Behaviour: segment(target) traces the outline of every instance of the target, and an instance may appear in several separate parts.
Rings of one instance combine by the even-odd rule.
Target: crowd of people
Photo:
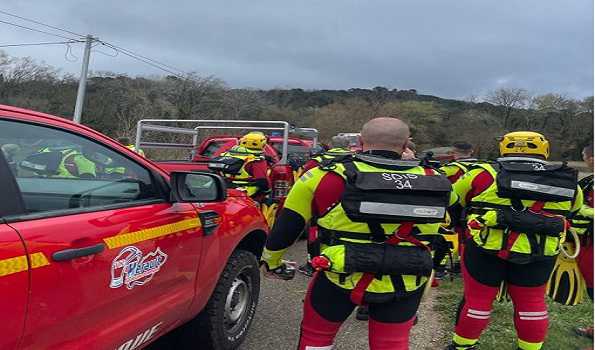
[[[332,148],[308,162],[304,173],[293,186],[268,237],[261,264],[268,277],[286,280],[293,278],[295,270],[282,259],[285,253],[304,231],[308,230],[308,263],[299,268],[304,274],[313,275],[304,302],[298,350],[331,349],[340,327],[357,306],[364,306],[369,316],[369,349],[407,349],[411,330],[424,292],[437,271],[443,270],[444,255],[438,253],[445,240],[443,232],[456,232],[458,239],[454,240],[459,257],[464,290],[456,316],[452,341],[445,349],[477,349],[481,335],[488,325],[494,301],[504,285],[514,306],[514,324],[518,338],[518,348],[525,350],[540,349],[546,339],[548,324],[546,288],[564,242],[581,246],[577,259],[591,298],[593,275],[593,204],[592,175],[579,181],[578,171],[562,163],[549,163],[550,145],[545,136],[535,132],[521,131],[505,134],[500,141],[500,158],[490,161],[473,158],[473,146],[465,142],[454,143],[451,154],[453,161],[438,167],[429,162],[415,158],[408,126],[399,119],[385,117],[369,120],[361,130],[362,149],[358,153],[348,149],[340,138],[333,139]],[[593,145],[584,147],[583,157],[589,168],[593,168]],[[592,337],[592,327],[576,328],[580,334]]]
[[[569,258],[576,265],[589,297],[593,297],[593,174],[579,179],[577,170],[564,163],[549,162],[550,144],[545,136],[531,131],[510,132],[502,137],[499,144],[500,158],[491,161],[474,158],[473,146],[466,142],[455,142],[450,152],[451,161],[441,164],[417,158],[408,125],[397,118],[382,117],[369,120],[361,129],[359,149],[353,147],[351,138],[334,136],[329,149],[313,156],[303,167],[303,173],[292,187],[279,212],[266,243],[261,263],[266,276],[283,280],[293,279],[296,270],[282,259],[286,251],[306,231],[308,260],[297,270],[311,278],[304,303],[298,350],[330,350],[342,323],[358,308],[357,319],[368,320],[370,350],[408,349],[410,331],[417,318],[417,312],[424,293],[444,275],[446,255],[450,254],[460,268],[450,270],[462,274],[464,290],[455,318],[453,336],[447,350],[477,350],[481,334],[488,326],[494,301],[504,288],[514,306],[514,324],[518,339],[518,350],[541,350],[548,332],[548,312],[545,293],[571,293],[569,289],[551,285],[564,279],[549,280],[556,266]],[[217,157],[218,169],[231,186],[245,191],[258,202],[270,193],[269,165],[263,153],[268,138],[262,132],[250,132],[239,139],[238,144]],[[39,155],[58,154],[56,177],[95,177],[97,170],[84,151],[68,148],[53,151],[48,148],[39,151]],[[582,155],[588,169],[593,169],[593,148],[591,144],[584,147]],[[581,325],[574,331],[583,336],[593,338],[593,326]],[[124,174],[127,170],[107,162],[104,173]],[[16,145],[3,145],[2,150],[11,164]],[[574,304],[578,300],[554,294],[553,299]],[[142,155],[127,138],[118,142]]]

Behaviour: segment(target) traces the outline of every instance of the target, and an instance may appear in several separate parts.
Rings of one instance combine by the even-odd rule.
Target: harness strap
[[[415,246],[422,247],[428,251],[431,249],[422,243],[422,242],[412,235],[414,228],[415,222],[402,222],[394,234],[385,240],[385,244],[396,245],[404,241],[414,244]],[[364,273],[350,294],[350,298],[353,303],[358,305],[362,305],[366,289],[372,282],[375,276],[369,273]],[[383,239],[385,235],[380,223],[375,222],[371,223],[367,223],[373,235],[376,239],[380,239],[380,233]],[[432,169],[424,167],[424,172],[426,176],[431,176],[435,174]]]
[[[396,245],[403,241],[407,241],[418,246],[424,247],[426,249],[430,249],[412,235],[411,234],[415,224],[414,222],[405,222],[400,225],[396,232],[385,241],[385,244]],[[350,294],[350,298],[353,303],[358,305],[362,305],[366,289],[370,285],[374,278],[374,274],[368,273],[364,273]]]
[[[507,229],[505,231],[505,241],[504,245],[500,251],[498,252],[497,256],[505,260],[507,260],[510,255],[512,247],[517,240],[521,233],[515,231],[511,231]],[[533,212],[538,212],[542,211],[543,207],[545,206],[545,202],[541,201],[537,201],[531,206],[530,210],[535,211]]]
[[[503,210],[510,209],[510,205],[496,204],[487,202],[475,201],[471,201],[469,204],[470,208],[466,210],[468,214],[476,214],[481,215],[491,210],[495,210],[499,209]],[[570,212],[569,210],[555,209],[548,209],[548,213],[567,216]]]

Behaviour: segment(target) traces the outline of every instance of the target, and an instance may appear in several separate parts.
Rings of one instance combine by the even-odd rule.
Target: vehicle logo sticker
[[[121,251],[113,260],[111,270],[111,275],[110,288],[119,288],[125,285],[129,290],[138,285],[143,285],[149,282],[165,263],[169,257],[157,247],[155,251],[149,253],[143,256],[142,250],[134,246],[128,246]]]

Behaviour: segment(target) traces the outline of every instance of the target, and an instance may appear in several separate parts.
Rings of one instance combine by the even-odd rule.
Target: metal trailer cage
[[[290,129],[290,132],[301,136],[304,136],[312,138],[313,142],[313,147],[316,147],[318,144],[318,137],[319,133],[318,129],[314,128],[306,128],[296,127]]]
[[[284,121],[262,121],[240,120],[216,120],[194,119],[144,119],[137,122],[137,130],[135,144],[136,149],[144,148],[165,149],[187,149],[194,150],[198,145],[199,130],[211,129],[216,130],[220,129],[247,130],[274,130],[283,131],[283,137],[282,156],[279,164],[287,164],[288,146],[288,141],[290,129],[289,123]],[[188,144],[142,141],[143,131],[150,131],[179,134],[192,135],[193,139],[192,144]],[[191,127],[187,128],[175,126],[168,126],[162,124],[177,124],[184,123],[191,124]],[[317,138],[317,130],[313,128],[316,132]]]

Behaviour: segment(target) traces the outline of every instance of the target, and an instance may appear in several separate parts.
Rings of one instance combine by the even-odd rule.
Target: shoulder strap
[[[349,154],[332,158],[323,158],[321,163],[320,164],[319,168],[323,170],[331,171],[336,169],[336,164],[341,163],[345,164],[348,163],[353,163],[353,155]]]
[[[468,167],[457,161],[454,161],[450,162],[446,165],[453,166],[459,169],[464,173],[468,171],[469,169]]]
[[[590,175],[583,178],[578,181],[578,185],[580,186],[583,191],[587,191],[592,189],[593,185],[593,181],[594,177],[593,175]]]

